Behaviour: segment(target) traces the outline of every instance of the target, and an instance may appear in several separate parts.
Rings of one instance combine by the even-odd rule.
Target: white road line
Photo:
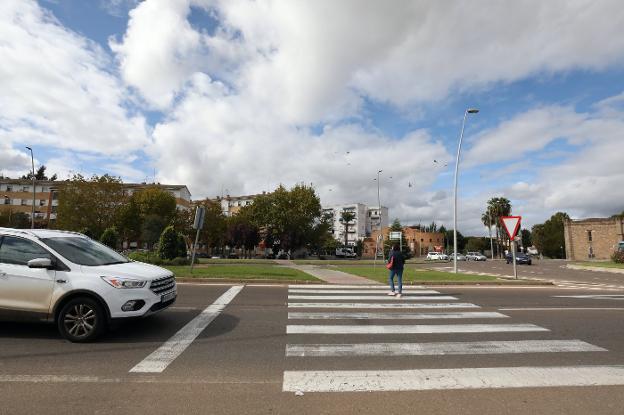
[[[344,295],[338,295],[334,296],[328,295],[288,295],[288,300],[364,300],[387,301],[418,301],[441,300],[457,300],[457,297],[442,295],[434,296],[420,295],[422,296],[414,295],[404,295],[399,299],[393,296],[384,295],[376,296],[372,295],[368,296],[352,295],[354,296]]]
[[[494,354],[543,353],[568,352],[589,352],[608,351],[605,349],[576,339],[574,340],[539,340],[505,341],[457,342],[409,343],[371,343],[349,344],[304,344],[286,345],[286,357],[341,357],[364,356],[414,356],[439,355]]]
[[[389,286],[385,284],[373,285],[359,285],[321,284],[311,284],[307,285],[297,284],[292,284],[287,286],[290,288],[303,289],[368,289],[389,290]],[[426,287],[419,285],[404,285],[404,288],[419,288],[421,289]]]
[[[288,319],[318,319],[322,320],[329,319],[368,319],[408,320],[412,319],[416,320],[427,319],[463,319],[508,318],[506,315],[496,312],[466,312],[434,313],[390,313],[344,312],[329,312],[321,313],[299,312],[288,312]]]
[[[595,294],[597,295],[576,295],[564,296],[560,295],[556,296],[552,296],[552,297],[557,298],[564,298],[587,299],[594,299],[617,300],[624,300],[624,295],[609,294],[599,295]]]
[[[288,293],[291,294],[380,294],[380,290],[368,289],[356,289],[346,290],[338,289],[334,290],[328,289],[311,290],[297,289],[289,289]],[[402,290],[403,294],[439,294],[439,291],[433,290],[413,290],[409,288],[405,288]],[[390,291],[388,287],[386,291]]]
[[[408,309],[412,308],[417,309],[433,309],[456,308],[480,308],[480,306],[470,303],[389,303],[297,303],[299,302],[292,303],[288,302],[288,308],[332,308],[349,309],[353,308],[364,309]]]
[[[201,333],[223,310],[243,288],[245,286],[239,285],[232,287],[222,295],[212,304],[205,309],[196,317],[188,323],[166,342],[142,361],[132,368],[129,372],[138,373],[159,373],[165,370]]]
[[[286,330],[287,334],[423,334],[446,333],[482,333],[505,332],[519,332],[548,331],[548,329],[531,324],[448,324],[446,325],[369,325],[365,326],[357,325],[287,325]]]
[[[535,307],[531,308],[500,308],[499,311],[583,311],[587,310],[589,311],[594,310],[598,311],[615,310],[624,310],[624,308],[620,308],[610,307],[611,308],[603,307],[540,307]]]
[[[349,392],[429,390],[510,388],[543,387],[624,385],[624,366],[604,366],[533,367],[466,368],[456,369],[385,370],[339,371],[284,371],[283,392]]]

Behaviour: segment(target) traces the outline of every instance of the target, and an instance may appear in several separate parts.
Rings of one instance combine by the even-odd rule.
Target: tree
[[[245,212],[242,214],[237,214],[227,218],[227,223],[226,240],[229,245],[236,248],[241,248],[245,251],[243,256],[247,257],[247,251],[252,249],[259,243],[259,236],[258,229],[255,225],[251,223]]]
[[[117,249],[119,241],[119,234],[114,226],[105,229],[101,236],[100,241],[105,245],[113,249]]]
[[[347,246],[348,244],[348,236],[349,228],[355,218],[355,213],[351,211],[347,210],[343,210],[341,213],[340,217],[340,221],[343,225],[345,230],[344,245]]]
[[[450,252],[453,248],[454,238],[454,234],[453,229],[448,229],[450,230],[446,230],[445,236]],[[466,241],[465,237],[458,230],[457,235],[457,248],[458,252],[462,251],[465,247]]]
[[[49,179],[45,174],[46,166],[42,164],[37,170],[35,174],[35,180],[44,181],[54,181],[58,178],[56,174],[52,175]],[[33,174],[32,176],[32,172],[30,172],[25,175],[24,175],[20,178],[23,179],[32,180]]]
[[[184,237],[181,233],[177,233],[177,257],[186,258],[188,250],[187,249],[187,245]]]
[[[115,225],[122,207],[127,200],[121,179],[106,175],[100,176],[94,175],[89,180],[80,175],[74,175],[73,179],[59,183],[59,202],[56,226],[61,229],[72,230],[76,231],[86,227],[90,228],[97,239],[105,229]]]
[[[570,218],[565,212],[557,212],[549,219],[542,224],[534,225],[532,229],[532,236],[533,242],[539,251],[545,256],[552,258],[565,258],[565,253],[564,249],[565,245],[564,236],[564,222]]]
[[[262,232],[266,242],[273,242],[275,248],[280,248],[284,250],[293,250],[305,246],[310,246],[317,234],[316,230],[321,214],[320,200],[312,187],[300,184],[289,190],[280,185],[274,192],[259,196],[252,205],[244,207],[241,211],[247,210],[251,220]]]
[[[143,217],[137,204],[134,198],[131,197],[128,202],[122,205],[119,210],[116,223],[122,240],[125,241],[137,241],[141,238]]]
[[[384,242],[384,257],[387,258],[390,250],[394,244],[402,245],[402,252],[405,258],[409,258],[411,256],[411,252],[403,231],[402,225],[398,219],[395,219],[389,229],[390,232],[401,232],[401,242],[397,242],[396,240],[392,240],[388,237]]]
[[[176,214],[176,200],[174,196],[165,190],[157,186],[148,186],[148,187],[134,193],[132,197],[143,217],[150,215],[156,215],[162,218],[165,223],[169,223],[172,222]]]
[[[20,229],[26,229],[31,227],[31,221],[29,215],[22,212],[13,212],[9,207],[9,211],[0,211],[0,227],[8,227]]]
[[[465,247],[468,252],[476,252],[474,251],[482,252],[489,248],[489,243],[488,238],[482,237],[467,237]]]
[[[502,253],[501,246],[506,245],[508,241],[508,237],[502,228],[501,217],[508,216],[511,214],[511,208],[512,210],[511,202],[507,199],[503,197],[496,198],[491,198],[487,203],[486,211],[482,216],[482,220],[485,226],[489,226],[489,223],[495,224],[496,230],[496,238],[499,255]],[[487,216],[487,222],[485,221]]]
[[[160,236],[159,241],[158,250],[158,254],[161,259],[166,259],[170,260],[178,257],[179,250],[178,241],[178,235],[173,226],[170,225],[165,228]]]
[[[158,241],[160,236],[164,229],[167,225],[166,221],[161,217],[155,214],[150,214],[145,217],[142,224],[141,238],[143,242],[145,242],[150,250],[153,248],[154,244]]]
[[[532,245],[531,232],[531,231],[527,229],[523,229],[522,228],[521,233],[522,246],[526,248]]]

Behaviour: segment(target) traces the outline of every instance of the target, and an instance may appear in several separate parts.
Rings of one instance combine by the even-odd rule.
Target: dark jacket
[[[397,251],[391,250],[388,260],[389,262],[392,257],[393,259],[393,264],[391,268],[393,270],[403,270],[404,268],[404,259],[403,254],[399,251]]]

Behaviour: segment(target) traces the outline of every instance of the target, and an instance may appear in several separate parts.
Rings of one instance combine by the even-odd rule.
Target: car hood
[[[82,271],[88,273],[96,273],[102,276],[109,276],[128,277],[137,279],[150,281],[158,278],[172,275],[171,271],[157,266],[136,261],[126,263],[96,266],[81,266]]]

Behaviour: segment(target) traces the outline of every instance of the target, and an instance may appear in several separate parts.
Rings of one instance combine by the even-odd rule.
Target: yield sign
[[[513,239],[516,235],[520,227],[521,220],[521,216],[510,216],[506,217],[501,217],[501,221],[507,232],[510,238]]]

